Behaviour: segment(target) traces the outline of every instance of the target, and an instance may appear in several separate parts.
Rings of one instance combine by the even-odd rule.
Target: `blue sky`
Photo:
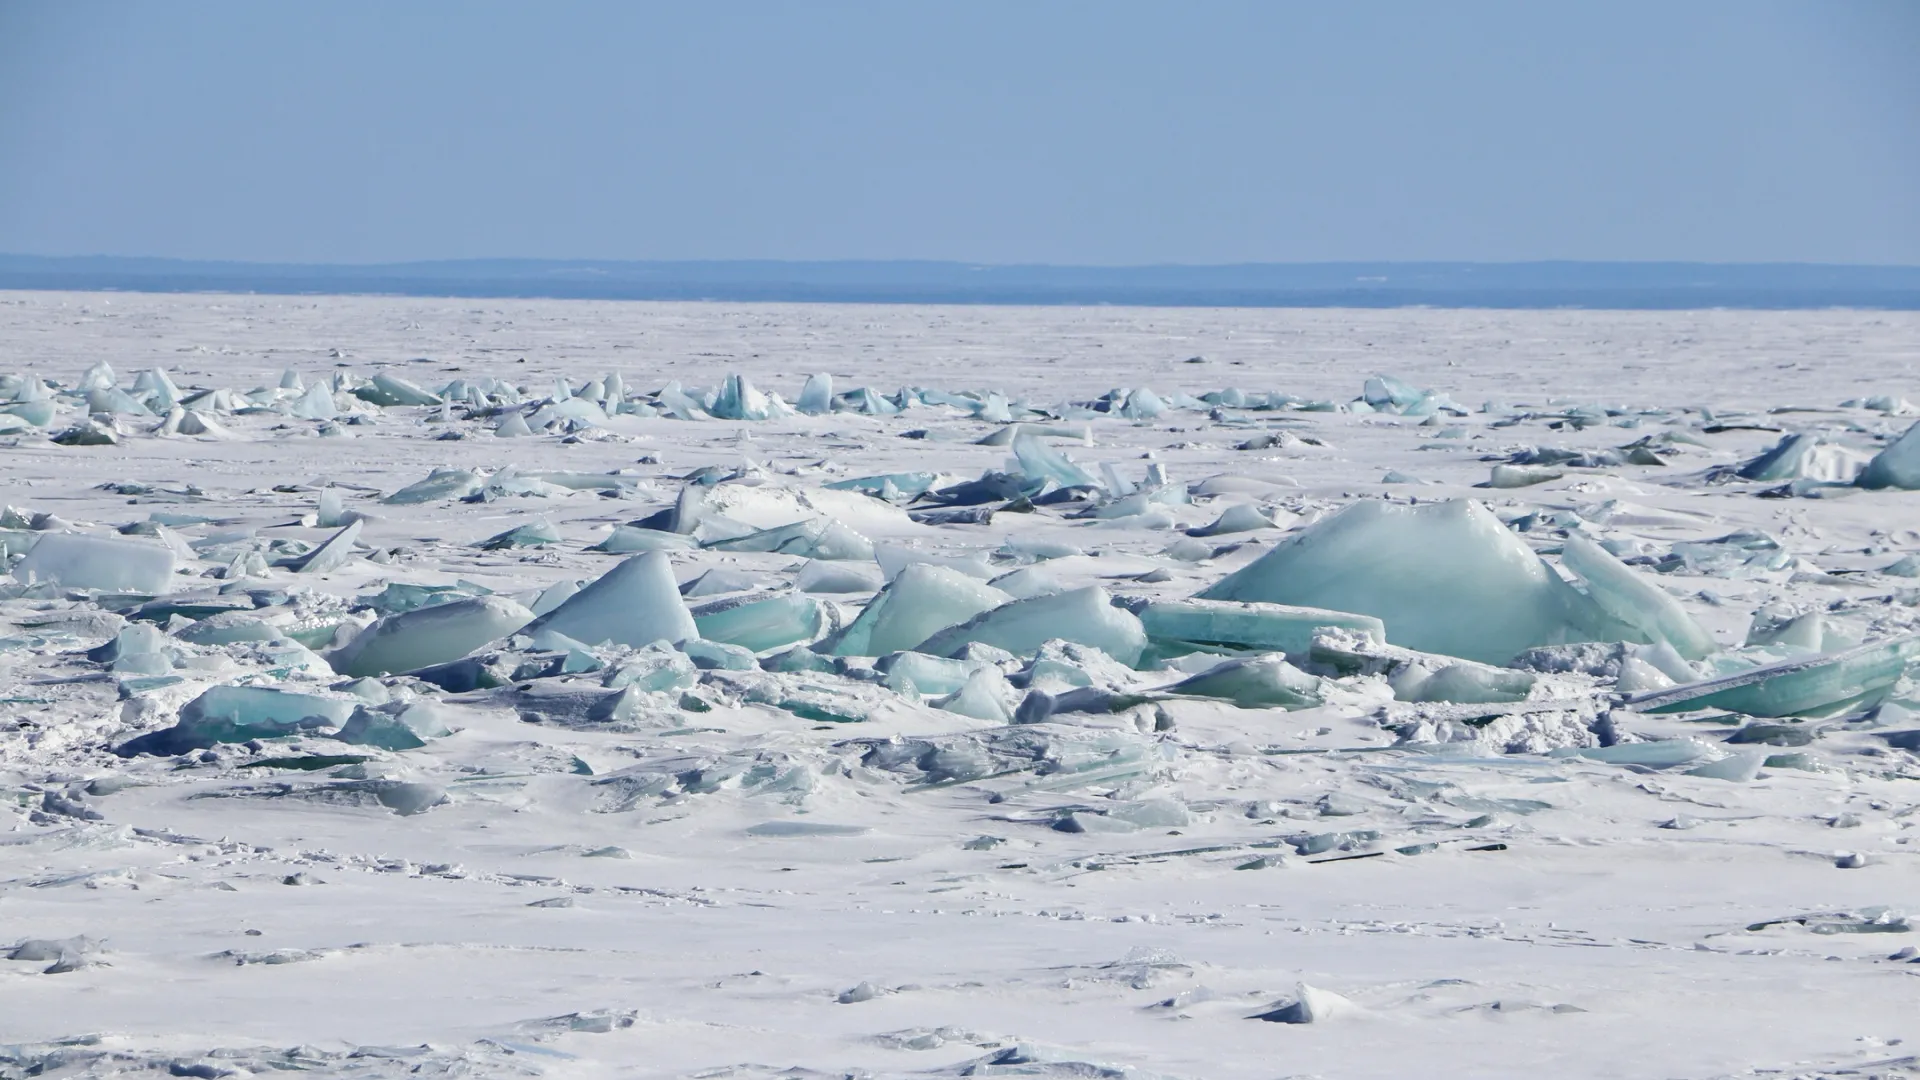
[[[1920,4],[1901,2],[1334,3],[933,2],[815,3],[316,3],[46,3],[0,0],[0,251],[346,262],[478,257],[631,258],[911,258],[1101,264],[1389,259],[1920,262]]]

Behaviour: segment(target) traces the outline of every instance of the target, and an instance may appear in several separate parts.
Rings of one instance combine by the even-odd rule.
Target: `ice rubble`
[[[0,545],[10,563],[0,661],[104,695],[83,738],[114,747],[141,776],[223,798],[294,798],[415,813],[445,801],[633,813],[740,815],[728,835],[787,846],[867,828],[769,816],[966,784],[991,797],[996,831],[1108,854],[1170,830],[1211,834],[1171,858],[1287,817],[1342,818],[1336,825],[1259,827],[1259,847],[1227,864],[1261,868],[1315,858],[1413,858],[1468,821],[1512,841],[1529,813],[1557,814],[1550,788],[1596,772],[1657,773],[1671,789],[1898,770],[1912,749],[1912,540],[1889,525],[1855,554],[1797,521],[1761,530],[1674,509],[1672,493],[1712,484],[1729,500],[1846,486],[1864,508],[1876,489],[1917,487],[1911,430],[1865,460],[1884,417],[1710,450],[1695,433],[1740,420],[1574,406],[1468,413],[1441,393],[1380,376],[1343,402],[1236,388],[1195,396],[1136,386],[1059,404],[996,391],[848,388],[812,376],[791,406],[744,375],[644,392],[613,376],[525,387],[469,374],[447,385],[418,385],[387,371],[231,392],[95,371],[75,386],[0,379],[0,436],[36,440],[66,429],[69,448],[174,435],[256,437],[267,422],[308,437],[514,436],[386,494],[317,481],[243,494],[131,485],[111,498],[188,503],[112,528],[8,511]],[[1173,465],[1113,450],[1109,433],[1153,434],[1173,425],[1288,457],[1287,472],[1179,481]],[[646,463],[694,452],[703,418],[728,441],[658,476],[500,466],[499,447],[595,453],[645,433]],[[1399,464],[1430,483],[1381,488],[1376,465],[1335,485],[1325,432],[1284,426],[1319,417],[1357,422],[1335,444],[1403,437],[1436,465]],[[1412,775],[1498,776],[1505,767],[1542,779],[1542,799],[1482,796]],[[1225,793],[1264,774],[1313,786],[1309,798],[1236,804]],[[786,426],[836,449],[772,455],[730,435]],[[1660,470],[1692,453],[1718,464],[1636,489],[1615,483],[1625,469]],[[1324,992],[1305,987],[1261,1018],[1323,1020]],[[882,460],[855,459],[873,432],[918,433]],[[1568,446],[1570,433],[1643,424],[1663,430]],[[1521,424],[1552,425],[1551,444],[1499,434]],[[69,796],[47,791],[40,815],[75,814]],[[965,469],[932,443],[978,455]]]

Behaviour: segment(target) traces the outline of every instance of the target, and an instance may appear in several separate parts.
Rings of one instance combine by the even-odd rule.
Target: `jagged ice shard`
[[[1358,503],[1287,538],[1261,558],[1199,594],[1200,599],[1248,601],[1314,607],[1374,616],[1384,623],[1387,640],[1405,647],[1501,665],[1526,648],[1576,641],[1617,639],[1616,627],[1591,600],[1562,579],[1479,502],[1460,500],[1414,506],[1369,501]]]
[[[927,563],[907,565],[844,630],[826,642],[823,651],[841,656],[878,656],[915,648],[934,634],[1008,602],[1008,594],[959,571]]]
[[[573,594],[557,608],[524,627],[527,633],[548,629],[589,645],[611,642],[639,647],[658,640],[677,642],[698,637],[698,629],[679,592],[667,556],[659,551],[633,556]]]
[[[1577,533],[1570,533],[1563,548],[1562,563],[1582,579],[1589,597],[1607,615],[1639,632],[1638,641],[1646,642],[1664,641],[1689,660],[1699,660],[1719,650],[1711,638],[1675,599],[1589,539]]]

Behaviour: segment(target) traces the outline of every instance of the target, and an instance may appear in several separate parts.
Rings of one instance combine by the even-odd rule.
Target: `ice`
[[[541,518],[498,533],[474,545],[483,550],[503,550],[528,547],[539,547],[561,543],[562,539],[554,525],[548,520]]]
[[[833,382],[831,374],[819,373],[810,376],[796,402],[795,409],[802,414],[814,416],[830,413],[833,409]]]
[[[661,640],[677,642],[698,637],[698,630],[679,593],[667,555],[651,551],[627,559],[566,599],[560,606],[534,620],[524,629],[529,633],[548,628],[593,646],[608,641],[637,647]]]
[[[176,725],[128,741],[114,751],[123,758],[143,754],[167,756],[227,743],[277,738],[298,732],[332,730],[344,724],[359,705],[351,698],[325,696],[262,686],[213,686],[181,708]]]
[[[1271,708],[1291,709],[1315,707],[1323,702],[1322,681],[1288,663],[1281,654],[1271,653],[1259,656],[1225,660],[1170,687],[1169,693],[1218,698],[1248,709]]]
[[[437,405],[441,403],[440,398],[405,379],[385,372],[380,372],[372,376],[369,385],[355,388],[352,392],[355,396],[376,405],[387,407]]]
[[[1872,458],[1856,480],[1860,487],[1872,489],[1898,488],[1910,490],[1920,489],[1920,421],[1908,427],[1901,436]]]
[[[372,706],[358,706],[334,736],[339,741],[357,745],[373,746],[396,751],[415,749],[425,746],[429,740],[444,737],[452,733],[443,708],[426,701],[390,702]]]
[[[1012,438],[1011,447],[1022,471],[1031,479],[1052,481],[1062,487],[1083,487],[1100,488],[1101,484],[1090,474],[1070,461],[1063,455],[1042,443],[1034,434],[1023,430]]]
[[[1004,675],[992,667],[980,667],[973,671],[959,689],[936,700],[933,704],[941,710],[1000,724],[1012,723],[1013,717],[1013,691]]]
[[[287,560],[284,564],[296,573],[309,574],[324,574],[340,568],[352,559],[356,542],[363,527],[363,521],[356,518],[306,554]]]
[[[1060,639],[1099,648],[1126,665],[1137,662],[1146,645],[1146,635],[1137,616],[1112,605],[1106,591],[1096,585],[1061,593],[1009,602],[959,624],[940,631],[915,646],[917,650],[945,656],[971,642],[991,645],[1018,654],[1031,653],[1047,640]]]
[[[391,505],[408,505],[462,498],[478,493],[485,483],[485,478],[469,470],[437,468],[426,478],[386,496],[381,502]]]
[[[1575,1002],[1619,1020],[1637,1073],[1686,1076],[1782,1067],[1823,1075],[1874,1066],[1903,1027],[1905,1001],[1871,986],[1909,956],[1831,928],[1897,886],[1920,726],[1911,635],[1920,632],[1920,519],[1904,495],[1841,483],[1912,423],[1911,313],[1319,310],[810,306],[13,292],[0,343],[51,375],[0,375],[1,443],[15,443],[0,522],[0,751],[9,943],[106,937],[74,975],[0,980],[0,1073],[523,1071],[619,1072],[651,1022],[650,1067],[664,1075],[1008,1072],[1168,1075],[1256,1074],[1283,1029],[1246,1019],[1295,1005],[1294,979],[1335,987],[1382,1014],[1285,1042],[1286,1073],[1401,1077],[1465,1048],[1488,1074],[1598,1080],[1620,1056],[1565,1054]],[[5,574],[42,540],[72,533],[170,551],[169,592],[81,588]],[[326,662],[386,628],[441,622],[480,644],[412,671],[343,676]],[[1541,486],[1480,490],[1487,513],[1434,505],[1476,489],[1494,464],[1568,474]],[[89,398],[120,411],[112,445],[59,446],[45,436],[90,422]],[[808,1028],[810,1007],[866,980],[874,992],[831,1031]],[[1533,948],[1524,967],[1481,960],[1515,942],[1680,944],[1681,948]],[[440,404],[379,404],[378,373],[410,379]],[[1187,599],[1235,575],[1273,578],[1273,594]],[[528,624],[498,637],[461,612],[511,604]],[[366,514],[327,572],[289,572]],[[1778,924],[1833,867],[1829,910]],[[1802,990],[1763,1038],[1722,1017],[1778,1014],[1783,985]],[[478,988],[456,1010],[415,1007],[441,984]],[[827,561],[830,521],[872,543]],[[850,623],[895,641],[833,653]],[[1384,355],[1402,378],[1352,398]],[[1110,1024],[1129,994],[1158,1023]],[[140,377],[81,385],[96,360]],[[776,420],[775,390],[812,412]],[[1432,644],[1491,636],[1466,657]]]
[[[690,550],[697,546],[693,539],[679,534],[621,524],[591,550],[614,554],[629,554],[639,552]]]
[[[1395,696],[1404,701],[1480,704],[1526,701],[1534,688],[1538,679],[1531,673],[1476,664],[1455,663],[1447,665],[1422,678],[1415,678],[1395,685]]]
[[[141,541],[58,532],[42,534],[11,572],[21,582],[45,582],[78,589],[111,590],[158,595],[169,592],[174,587],[175,553],[164,545]]]
[[[535,618],[527,608],[503,596],[481,596],[380,617],[327,659],[337,672],[350,676],[372,676],[408,671],[457,660],[482,646],[512,634]]]
[[[709,411],[716,419],[737,420],[765,420],[776,413],[769,396],[754,388],[749,380],[738,374],[732,374],[726,378]]]
[[[1296,987],[1293,1000],[1274,1005],[1266,1011],[1254,1015],[1251,1019],[1290,1024],[1315,1024],[1357,1014],[1362,1012],[1352,1001],[1338,994],[1300,982]]]
[[[715,550],[745,552],[773,552],[817,559],[866,561],[874,558],[875,548],[871,541],[839,522],[828,519],[815,519],[755,532],[746,536],[711,541],[703,545]]]
[[[1188,530],[1189,536],[1206,537],[1274,528],[1274,523],[1259,507],[1249,504],[1241,503],[1227,506],[1213,522],[1206,526]]]
[[[1276,604],[1218,600],[1155,600],[1144,605],[1138,613],[1148,637],[1158,644],[1218,645],[1279,651],[1302,657],[1310,650],[1315,629],[1323,627],[1337,627],[1355,630],[1377,641],[1386,641],[1385,627],[1379,618],[1340,611]]]
[[[1756,666],[1750,669],[1629,697],[1628,707],[1653,712],[1685,711],[1714,708],[1763,717],[1827,715],[1884,698],[1920,651],[1920,638],[1908,637],[1867,644],[1837,653]]]
[[[358,514],[346,510],[343,497],[338,488],[328,487],[322,489],[318,497],[315,524],[321,528],[341,528],[358,519]]]
[[[1643,641],[1667,642],[1686,659],[1699,660],[1719,650],[1714,641],[1670,595],[1643,577],[1589,539],[1577,533],[1570,533],[1563,549],[1562,563],[1581,578],[1590,599],[1617,622],[1635,628]]]
[[[937,657],[915,651],[903,651],[889,654],[875,660],[875,670],[885,674],[884,684],[898,692],[909,694],[946,695],[960,690],[972,674],[984,666],[981,662]]]
[[[740,646],[754,652],[763,652],[815,639],[827,625],[823,610],[818,602],[798,593],[761,598],[750,597],[717,601],[694,610],[693,616],[700,638]]]
[[[1007,603],[1010,598],[1003,592],[958,571],[924,562],[907,565],[844,629],[824,642],[824,652],[844,656],[875,656],[916,648],[937,632]]]
[[[795,587],[809,593],[836,594],[870,592],[880,589],[883,584],[882,576],[876,568],[854,565],[844,562],[810,559],[795,576]]]
[[[1500,665],[1528,647],[1613,637],[1611,621],[1587,598],[1555,574],[1532,550],[1476,501],[1459,500],[1412,506],[1370,501],[1353,504],[1334,516],[1292,534],[1265,556],[1200,593],[1198,598],[1296,605],[1371,615],[1384,622],[1387,640],[1411,648]]]

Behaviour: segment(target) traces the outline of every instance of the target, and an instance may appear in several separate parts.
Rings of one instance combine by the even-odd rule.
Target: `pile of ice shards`
[[[1043,403],[991,391],[837,389],[830,375],[808,377],[792,402],[736,373],[712,387],[634,388],[618,375],[532,386],[472,375],[427,387],[389,370],[238,390],[180,386],[161,368],[123,385],[103,363],[69,386],[30,375],[0,377],[0,435],[84,450],[136,437],[550,438],[556,445],[686,436],[700,420],[793,424],[810,434],[838,415],[896,427],[915,455],[947,442],[991,463],[976,474],[935,453],[869,475],[825,462],[777,469],[757,460],[674,471],[448,464],[385,491],[318,482],[216,497],[191,484],[113,479],[94,494],[167,506],[111,528],[8,507],[0,519],[2,663],[118,694],[91,729],[125,760],[305,760],[346,763],[323,790],[414,814],[455,797],[449,785],[412,780],[409,755],[485,723],[662,739],[735,732],[823,732],[811,745],[770,738],[692,752],[655,746],[643,763],[595,779],[604,810],[731,790],[796,800],[859,769],[912,786],[1004,781],[1026,793],[1108,785],[1120,802],[1060,812],[1063,831],[1115,831],[1185,818],[1140,785],[1179,773],[1183,716],[1262,744],[1333,719],[1389,733],[1406,752],[1574,753],[1586,760],[1744,780],[1769,759],[1677,736],[1661,717],[1723,717],[1732,747],[1868,731],[1902,716],[1914,654],[1911,587],[1880,606],[1807,599],[1857,582],[1920,578],[1914,555],[1881,567],[1816,569],[1779,536],[1689,509],[1653,507],[1578,485],[1710,451],[1701,433],[1768,427],[1734,418],[1580,404],[1467,410],[1441,392],[1376,375],[1347,403],[1236,389],[1171,394],[1130,386],[1090,400]],[[1489,482],[1442,491],[1399,470],[1357,499],[1251,468],[1184,482],[1152,453],[1143,467],[1093,446],[1096,426],[1153,432],[1176,417],[1231,433],[1223,448],[1321,454],[1336,442],[1301,424],[1345,416],[1346,434],[1405,432],[1445,455],[1526,424],[1605,435],[1600,446],[1499,443]],[[1880,420],[1790,433],[1757,454],[1659,482],[1759,499],[1920,488],[1920,424],[1895,437]],[[1777,590],[1740,634],[1701,581]],[[458,544],[419,534],[480,520]],[[1611,430],[1665,425],[1623,445]]]

